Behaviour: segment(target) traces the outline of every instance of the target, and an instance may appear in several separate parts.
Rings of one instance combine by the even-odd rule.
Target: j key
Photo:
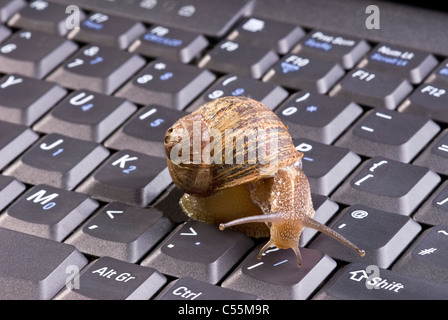
[[[96,167],[108,156],[109,152],[103,147],[95,143],[76,139],[58,134],[49,134],[42,138],[27,151],[15,162],[3,172],[6,175],[10,175],[15,177],[21,181],[35,185],[40,184],[47,184],[56,187],[71,190],[85,178]]]
[[[304,35],[303,29],[298,26],[287,23],[266,19],[254,18],[245,18],[240,24],[228,37],[229,40],[235,40],[244,42],[254,46],[258,46],[272,49],[280,54],[286,54]]]
[[[408,250],[393,267],[392,270],[398,272],[433,281],[440,283],[448,284],[448,248],[447,244],[448,238],[448,225],[440,225],[426,230],[413,244]]]
[[[311,90],[321,94],[326,93],[344,74],[342,67],[338,64],[330,60],[324,60],[320,58],[317,58],[312,55],[302,54],[298,55],[294,54],[289,54],[274,65],[263,78],[263,81],[272,81],[286,87],[293,89]]]
[[[362,205],[355,205],[345,209],[329,226],[366,252],[365,257],[360,257],[356,252],[337,241],[325,235],[321,234],[311,243],[310,248],[324,252],[335,259],[350,262],[362,262],[379,266],[387,269],[395,260],[407,247],[417,235],[422,228],[419,224],[409,217],[376,209]]]
[[[36,133],[29,129],[28,127],[20,125],[2,121],[0,121],[0,169],[2,169],[18,156],[37,140],[39,137]]]
[[[52,187],[45,185],[37,185],[29,190],[24,194],[8,208],[4,214],[0,216],[0,226],[6,228],[58,241],[62,241],[83,221],[98,207],[98,203],[87,196],[83,194]]]
[[[336,142],[336,145],[348,148],[359,154],[371,157],[378,155],[403,162],[410,162],[432,139],[439,132],[440,127],[434,122],[428,118],[400,113],[390,110],[377,108],[369,111],[345,134]]]
[[[21,300],[37,300],[35,299],[47,300],[52,299],[66,284],[66,279],[71,275],[66,271],[77,272],[83,268],[88,262],[86,258],[73,246],[51,240],[38,237],[3,228],[0,228],[0,251],[5,258],[0,260],[0,281],[2,284],[2,289],[0,292],[0,299]]]
[[[324,144],[303,138],[293,140],[297,150],[304,153],[302,160],[302,168],[309,180],[310,186],[312,192],[324,195],[329,195],[349,174],[361,162],[361,158],[355,153],[348,149]]]
[[[330,300],[443,300],[448,298],[448,287],[445,285],[381,268],[362,263],[353,263],[346,266],[333,276],[330,280],[312,299],[321,300],[327,299]]]
[[[74,89],[80,89],[87,88],[93,91],[101,93],[110,94],[123,84],[130,77],[145,64],[144,59],[139,56],[112,47],[91,45],[87,45],[81,49],[46,79],[59,83],[64,86]]]
[[[188,111],[193,111],[205,103],[224,96],[243,96],[251,98],[261,102],[272,110],[276,108],[288,95],[288,92],[283,88],[275,84],[262,82],[248,77],[233,75],[227,75],[220,78],[186,109]]]
[[[303,266],[299,268],[297,265],[297,259],[292,250],[280,250],[276,247],[272,247],[267,250],[259,261],[256,257],[261,246],[254,250],[222,284],[223,287],[244,292],[252,293],[265,300],[305,300],[319,287],[324,279],[329,276],[336,266],[336,262],[327,255],[318,251],[305,248],[300,248],[301,253],[303,260]]]
[[[415,160],[412,164],[420,165],[428,167],[436,172],[444,175],[448,175],[448,130],[446,129],[440,133],[440,134]]]
[[[351,205],[358,203],[362,203],[366,205],[377,209],[396,213],[409,216],[437,185],[441,179],[438,175],[429,169],[424,167],[408,164],[381,157],[376,157],[367,160],[350,176],[346,182],[333,193],[332,199],[338,202]]]
[[[155,299],[158,300],[179,300],[183,301],[204,300],[256,300],[258,296],[251,294],[232,290],[215,285],[188,277],[183,277],[172,282],[167,286],[163,290]]]
[[[199,67],[210,69],[217,72],[224,73],[230,73],[250,77],[256,79],[260,79],[270,66],[278,60],[278,56],[272,49],[252,46],[241,40],[229,41],[231,40],[224,40],[216,45],[199,63]]]
[[[163,217],[161,212],[154,209],[141,208],[117,202],[112,202],[100,210],[79,229],[64,242],[75,245],[80,251],[98,257],[107,256],[134,263],[143,257],[145,253],[158,243],[159,240],[171,231],[172,225],[168,218]]]
[[[58,102],[65,95],[67,91],[63,88],[56,84],[28,77],[18,74],[10,74],[3,77],[0,81],[0,119],[5,121],[23,124],[28,126],[32,124]],[[28,94],[23,94],[24,91]]]
[[[448,59],[445,59],[435,71],[429,76],[427,81],[425,82],[438,83],[443,83],[446,87],[448,84]]]
[[[352,69],[370,48],[366,41],[357,38],[344,36],[329,32],[318,30],[314,30],[300,41],[299,45],[293,49],[293,52],[306,53],[325,59],[331,60],[336,62],[346,69]]]
[[[15,12],[19,11],[22,7],[26,5],[26,2],[23,0],[4,0],[0,1],[0,23],[6,22]]]
[[[114,154],[105,162],[82,184],[78,187],[77,191],[86,193],[97,199],[110,202],[113,201],[119,201],[140,206],[146,206],[160,194],[171,182],[165,158],[161,158],[155,157],[129,150],[123,150]]]
[[[330,96],[345,98],[363,105],[374,107],[380,107],[390,109],[395,109],[402,101],[413,89],[412,85],[407,80],[385,73],[368,71],[364,69],[353,69],[329,92]]]
[[[188,277],[214,284],[218,283],[230,270],[246,253],[253,246],[253,241],[249,238],[241,233],[230,230],[221,231],[215,226],[196,221],[191,221],[181,225],[177,228],[148,256],[142,261],[141,265],[152,267],[167,275],[178,277]]]
[[[88,90],[78,90],[68,96],[56,107],[32,128],[36,131],[47,133],[57,133],[64,134],[79,139],[97,142],[101,142],[123,123],[130,115],[136,111],[137,107],[125,99],[108,96]]]
[[[67,26],[71,26],[66,23],[68,16],[66,12],[66,6],[64,5],[41,0],[36,0],[29,3],[12,17],[8,22],[8,25],[15,28],[28,29],[65,36],[70,30]],[[84,14],[82,10],[78,10],[79,19],[84,19]]]
[[[0,212],[7,206],[23,192],[27,188],[24,184],[12,177],[5,176],[0,174]]]
[[[436,58],[431,54],[422,51],[410,49],[395,45],[388,46],[390,45],[380,43],[375,47],[359,65],[360,68],[365,68],[369,70],[389,73],[406,79],[413,84],[417,84],[421,83],[437,64]]]
[[[131,19],[109,15],[98,12],[93,12],[88,18],[81,22],[79,28],[75,28],[68,36],[68,38],[78,41],[100,45],[109,46],[114,46],[120,49],[126,49],[140,34],[144,32],[145,28],[142,24]]]
[[[275,112],[288,127],[289,132],[293,138],[306,138],[328,144],[333,143],[335,139],[351,125],[362,113],[362,108],[355,103],[349,101],[344,99],[329,98],[328,96],[317,94],[310,92],[297,92],[281,105]]]
[[[16,72],[28,76],[39,78],[44,77],[73,53],[77,48],[76,44],[64,38],[54,35],[37,31],[22,30],[17,32],[0,46],[0,71],[6,73]]]
[[[91,263],[85,268],[81,272],[77,281],[73,280],[66,289],[58,294],[54,299],[57,300],[148,300],[159,290],[160,290],[167,281],[166,277],[154,269],[119,260],[109,257],[101,257]]]
[[[154,156],[162,157],[166,157],[164,145],[165,132],[180,118],[187,114],[185,112],[156,105],[150,105],[140,110],[105,142],[105,147],[119,150],[128,149]]]
[[[159,59],[151,62],[117,92],[116,96],[124,97],[136,103],[145,105],[150,104],[157,104],[162,106],[180,110],[184,108],[197,96],[215,80],[215,75],[208,71],[192,65],[188,65],[177,62]]]
[[[418,210],[413,217],[418,222],[434,226],[435,225],[448,225],[448,181],[445,181],[428,199]]]
[[[189,63],[200,54],[208,45],[208,41],[204,36],[181,29],[170,28],[159,25],[155,25],[142,35],[130,46],[129,51],[142,55],[150,57],[163,58],[176,61],[183,63]]]

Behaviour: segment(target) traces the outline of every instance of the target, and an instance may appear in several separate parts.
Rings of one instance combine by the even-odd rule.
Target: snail
[[[315,229],[334,238],[353,249],[363,257],[365,252],[335,231],[313,219],[314,211],[308,179],[301,168],[302,153],[295,149],[287,128],[271,110],[260,102],[244,97],[223,97],[204,104],[193,112],[178,120],[167,130],[164,143],[168,168],[173,181],[184,194],[180,201],[180,206],[190,218],[219,226],[221,230],[231,227],[253,237],[270,237],[269,241],[260,249],[257,258],[261,259],[263,253],[273,244],[280,249],[292,249],[297,257],[298,266],[303,265],[299,249],[299,241],[302,230],[306,227]]]

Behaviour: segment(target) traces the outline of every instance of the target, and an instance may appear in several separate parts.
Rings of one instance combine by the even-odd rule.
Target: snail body
[[[357,251],[361,256],[365,253],[338,233],[313,219],[314,211],[308,179],[301,169],[302,153],[296,150],[286,127],[272,111],[261,103],[251,99],[242,97],[225,97],[206,103],[192,113],[180,119],[166,132],[165,147],[169,172],[176,186],[185,193],[181,199],[180,204],[184,212],[193,219],[217,225],[221,230],[231,227],[252,237],[271,237],[258,254],[259,259],[263,252],[273,245],[280,249],[293,248],[300,267],[302,263],[298,244],[302,230],[306,227],[311,227],[336,239]]]

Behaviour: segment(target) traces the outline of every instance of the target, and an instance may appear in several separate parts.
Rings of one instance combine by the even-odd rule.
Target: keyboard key
[[[77,188],[77,191],[86,193],[97,199],[108,202],[115,201],[120,201],[139,206],[146,206],[160,194],[172,181],[166,166],[166,159],[157,157],[150,156],[130,150],[123,150],[114,154],[106,161],[85,181]]]
[[[308,90],[315,91],[320,94],[326,93],[344,74],[344,72],[341,66],[333,61],[317,58],[312,55],[302,55],[290,54],[285,56],[270,69],[263,78],[263,81],[272,81],[288,88],[302,90]]]
[[[73,246],[7,229],[0,227],[0,251],[6,259],[0,259],[0,281],[2,284],[2,289],[0,292],[0,299],[19,300],[48,300],[53,298],[66,284],[66,280],[75,272],[79,272],[88,262],[86,258]]]
[[[270,247],[259,261],[256,257],[261,246],[259,246],[246,258],[230,276],[225,279],[222,285],[223,287],[244,292],[249,292],[255,294],[265,300],[305,300],[311,295],[331,273],[336,268],[336,262],[327,255],[318,251],[305,248],[300,248],[303,259],[303,267],[297,267],[297,258],[292,250],[280,250],[275,247]]]
[[[302,169],[305,173],[310,183],[311,192],[324,195],[328,195],[352,172],[361,161],[361,158],[355,153],[348,149],[324,144],[306,139],[294,139],[294,144],[297,150],[305,154],[302,159]]]
[[[440,65],[428,78],[426,82],[435,83],[440,84],[438,83],[443,83],[443,85],[447,86],[448,84],[448,59],[445,59]]]
[[[76,41],[107,46],[113,46],[121,49],[125,49],[141,34],[146,30],[142,23],[126,18],[106,14],[99,12],[92,12],[89,17],[80,23],[80,27],[73,30],[67,37]]]
[[[0,226],[6,228],[58,241],[62,241],[84,220],[97,208],[99,204],[85,195],[45,185],[37,185],[29,190],[9,207],[4,214],[0,216]]]
[[[0,43],[2,42],[9,37],[11,33],[12,33],[10,29],[2,25],[0,25]]]
[[[206,88],[215,80],[215,75],[208,71],[192,65],[187,65],[177,62],[159,59],[161,60],[154,60],[143,69],[117,92],[116,96],[123,97],[128,99],[133,102],[145,105],[150,104],[157,104],[161,106],[182,110],[184,108]]]
[[[437,174],[427,168],[400,162],[381,157],[376,157],[365,161],[332,195],[332,200],[342,203],[350,205],[361,203],[377,209],[409,216],[422,202],[438,184],[441,179]]]
[[[36,131],[47,133],[58,133],[67,135],[74,138],[97,142],[101,142],[120,126],[127,118],[137,110],[136,106],[125,99],[108,96],[88,90],[78,90],[68,96],[56,107],[32,128]]]
[[[22,30],[17,32],[0,46],[0,72],[7,73],[11,73],[15,72],[40,79],[44,77],[67,58],[77,49],[77,44],[56,35],[35,31]]]
[[[278,56],[273,50],[260,47],[251,46],[242,40],[237,41],[223,40],[207,53],[199,63],[199,67],[209,69],[221,73],[230,73],[244,76],[256,79],[260,79],[264,75],[268,68],[278,60]]]
[[[27,188],[24,184],[12,177],[5,176],[0,174],[0,212],[6,207],[23,192]]]
[[[189,111],[193,111],[206,103],[218,98],[225,96],[242,96],[254,99],[262,103],[272,110],[273,110],[288,96],[288,92],[283,88],[275,84],[262,82],[258,80],[242,76],[232,75],[226,75],[218,79],[213,85],[212,85],[197,99],[185,110]]]
[[[160,197],[158,197],[156,201],[152,206],[153,207],[161,212],[172,221],[176,223],[181,223],[186,222],[189,218],[183,211],[179,203],[180,199],[185,193],[178,189],[176,185],[172,184]]]
[[[118,202],[111,202],[100,210],[92,217],[87,222],[64,242],[74,245],[82,252],[98,257],[107,256],[133,263],[138,261],[168,233],[172,230],[172,223],[158,211],[153,209],[141,208]]]
[[[25,126],[20,125],[2,121],[0,121],[0,170],[2,169],[12,161],[36,141],[39,137],[37,134]]]
[[[434,281],[440,283],[448,284],[448,248],[447,244],[448,236],[448,225],[440,225],[424,231],[424,232],[412,245],[407,251],[393,267],[392,270],[397,272],[406,274],[420,278]]]
[[[15,162],[5,170],[3,174],[13,176],[23,182],[36,185],[39,184],[46,184],[56,187],[71,190],[83,180],[96,167],[106,158],[109,152],[103,147],[95,143],[76,139],[58,134],[49,134],[42,138],[27,151]]]
[[[413,218],[420,223],[421,223],[433,226],[438,225],[448,225],[448,181],[445,181],[428,199],[418,210],[414,215]]]
[[[369,71],[357,68],[348,73],[330,92],[328,95],[347,99],[366,106],[373,107],[380,107],[388,109],[395,109],[413,89],[412,85],[406,80],[385,73]]]
[[[181,111],[156,105],[151,105],[141,109],[107,140],[105,142],[105,147],[119,150],[128,149],[154,156],[161,157],[166,157],[164,145],[164,140],[166,132],[175,122],[186,114]]]
[[[152,267],[167,275],[178,277],[190,277],[213,284],[217,284],[245,254],[253,246],[253,241],[248,237],[241,233],[230,230],[221,231],[215,226],[196,221],[190,221],[177,227],[155,250],[142,261],[141,265]]]
[[[18,74],[10,74],[3,77],[0,81],[0,119],[6,121],[30,126],[32,124],[43,115],[59,101],[68,91],[56,84],[28,77]],[[23,92],[27,92],[26,96]]]
[[[6,22],[15,12],[19,11],[22,7],[26,5],[26,2],[23,0],[5,0],[0,2],[0,23]]]
[[[440,127],[433,121],[423,117],[405,114],[390,110],[377,108],[369,111],[342,136],[334,145],[348,148],[359,154],[370,157],[377,156],[381,156],[403,162],[410,162],[433,138],[439,132]]]
[[[70,289],[66,289],[58,294],[54,300],[148,300],[159,290],[160,290],[167,281],[166,277],[154,269],[146,267],[108,257],[101,257],[91,263],[83,269],[78,278],[79,286],[72,285]]]
[[[333,98],[323,95],[303,91],[295,93],[276,110],[275,112],[287,127],[293,139],[298,138],[305,138],[324,143],[329,144],[333,143],[362,113],[362,108],[355,103],[342,99]]]
[[[353,263],[344,267],[336,274],[329,281],[312,299],[319,300],[329,299],[333,300],[443,300],[448,298],[448,290],[447,286],[434,282],[396,272],[362,263]]]
[[[89,89],[96,92],[110,94],[118,88],[124,83],[138,70],[145,64],[144,59],[139,56],[112,47],[91,45],[86,45],[81,49],[46,79],[54,81],[66,87],[74,89]]]
[[[366,252],[365,256],[361,257],[337,241],[323,234],[319,234],[317,238],[311,242],[309,248],[324,252],[336,260],[340,260],[348,262],[361,262],[376,265],[387,269],[407,247],[421,230],[421,226],[411,218],[406,216],[376,209],[362,205],[354,205],[342,211],[340,215],[330,224],[330,227],[335,230],[346,238],[360,247]]]
[[[200,55],[203,50],[208,46],[208,40],[202,35],[186,31],[182,29],[169,28],[161,25],[154,25],[147,32],[142,35],[130,46],[129,51],[145,56],[158,58],[162,58],[180,62],[183,63],[188,63]]]
[[[448,175],[448,129],[443,130],[437,138],[428,146],[424,150],[415,160],[412,164],[419,165],[428,167],[432,170],[443,175]]]

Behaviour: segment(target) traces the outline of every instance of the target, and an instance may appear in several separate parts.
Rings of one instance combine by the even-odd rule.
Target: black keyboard
[[[182,0],[170,1],[0,0],[0,299],[132,299],[179,300],[186,303],[195,300],[448,299],[448,37],[448,14],[389,2],[379,4],[379,28],[367,23],[369,1],[277,0]],[[303,169],[310,182],[316,221],[327,224],[367,252],[362,258],[331,238],[311,230],[305,230],[300,241],[303,265],[300,269],[293,251],[270,247],[259,261],[256,256],[266,239],[252,239],[244,234],[188,219],[178,204],[182,193],[173,183],[167,168],[163,143],[166,130],[179,119],[206,102],[225,96],[248,96],[268,106],[287,125],[297,150],[304,153]],[[248,312],[269,313],[266,305],[261,309],[216,309],[209,312]],[[409,27],[418,20],[418,29]]]

